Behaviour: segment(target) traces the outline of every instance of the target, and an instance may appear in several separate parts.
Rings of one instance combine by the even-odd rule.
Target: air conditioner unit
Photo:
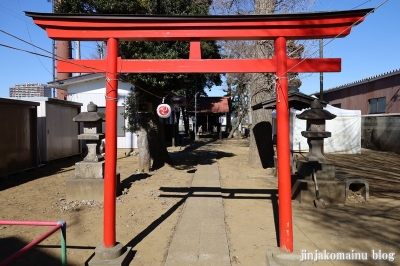
[[[146,102],[139,102],[138,107],[138,113],[152,113],[152,103]]]

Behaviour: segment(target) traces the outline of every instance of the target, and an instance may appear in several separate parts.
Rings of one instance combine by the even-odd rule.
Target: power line
[[[32,40],[28,26],[27,22],[25,22],[26,29],[30,40],[32,43]],[[50,74],[52,74],[45,66],[41,60],[40,61],[40,57],[37,56],[38,59],[41,64],[46,71]],[[18,0],[18,4],[19,4],[21,10],[21,8],[20,1]],[[36,51],[34,47],[35,53]]]
[[[367,16],[372,13],[388,1],[389,0],[385,0],[371,11],[361,18],[348,27],[332,39],[323,45],[323,47],[327,45],[337,38],[345,31],[352,27],[362,19],[363,19]],[[95,71],[89,69],[99,70],[101,69],[98,69],[94,68],[72,62],[68,59],[62,58],[58,56],[56,56],[57,58],[62,60],[62,61],[80,66],[88,70],[89,72],[94,73]],[[11,34],[2,30],[0,30],[2,32],[17,39],[35,47],[48,53],[54,56],[54,53],[48,51],[44,49],[26,41]],[[6,45],[2,44],[0,44],[0,46],[17,50],[33,54],[38,56],[42,56],[50,58],[53,58],[48,56],[47,56],[33,52]],[[298,63],[294,66],[286,71],[285,74],[287,74],[292,69],[303,62],[307,59],[307,58],[308,57],[304,58]],[[156,97],[163,98],[147,91],[140,87],[133,84],[134,85],[140,89]],[[316,52],[311,53],[309,57],[310,58],[318,51],[314,51]],[[370,1],[367,1],[360,5],[362,5]],[[108,73],[107,71],[104,72]]]
[[[24,40],[12,34],[0,29],[0,33],[1,32],[20,41],[21,41],[34,47],[46,52],[50,54],[54,54],[53,53],[46,50],[38,46],[37,46],[30,42]]]
[[[28,53],[35,55],[44,57],[52,59],[52,56],[48,56],[43,54],[41,54],[34,52],[26,50],[11,46],[3,44],[0,43],[0,46],[5,47],[7,48],[16,50]]]
[[[37,48],[50,54],[52,56],[49,56],[35,52],[30,51],[7,45],[3,44],[0,44],[0,46],[28,53],[38,56],[40,56],[48,58],[53,59],[53,56],[56,56],[59,60],[82,67],[89,71],[91,73],[97,73],[93,70],[100,70],[102,69],[91,68],[93,67],[88,67],[84,65],[75,63],[68,59],[63,58],[58,56],[53,53],[33,44],[18,37],[3,30],[0,30],[0,32],[1,32],[19,40],[32,46]],[[149,94],[159,98],[164,98],[162,97],[154,94],[134,84],[132,84],[136,87]],[[111,72],[105,71],[106,73],[110,73]],[[115,73],[111,73],[114,74],[116,74]]]
[[[1,10],[9,15],[14,17],[25,22],[26,23],[31,24],[31,25],[36,27],[37,25],[31,22],[26,20],[25,18],[21,16],[17,13],[6,7],[0,4],[0,9],[3,8],[3,10]],[[5,9],[7,10],[4,10]]]
[[[90,72],[94,73],[94,71],[93,70],[102,70],[92,67],[88,67],[84,65],[75,63],[73,62],[69,59],[58,56],[55,54],[32,43],[22,39],[12,34],[0,29],[0,33],[1,32],[10,36],[18,40],[30,45],[43,51],[51,55],[56,57],[59,60],[82,67],[86,69]],[[21,49],[11,46],[5,45],[1,45],[8,48],[9,48],[26,52],[46,57],[45,55],[39,54],[38,53],[25,50]],[[92,70],[89,69],[94,69]]]
[[[352,10],[353,10],[371,1],[372,0],[367,0],[369,1],[366,1],[363,3],[351,9]]]
[[[361,18],[356,21],[334,37],[324,44],[323,45],[322,47],[324,47],[328,45],[328,44],[332,42],[340,36],[341,36],[343,32],[347,31],[347,30],[355,25],[372,13],[373,13],[379,8],[387,2],[388,2],[388,0],[384,0],[384,1]],[[308,59],[319,51],[320,50],[317,50],[315,51],[309,55],[309,57],[304,58],[299,62],[289,69],[282,75],[284,75],[288,74],[290,71],[291,70],[303,62],[307,59]],[[278,79],[283,77],[277,77]]]
[[[0,46],[11,49],[24,52],[38,56],[41,56],[47,58],[53,59],[53,54],[41,48],[21,39],[2,30],[0,30],[0,31],[5,33],[18,39],[26,43],[34,46],[46,52],[51,54],[51,56],[46,55],[35,52],[30,51],[0,43]],[[98,73],[94,70],[100,70],[102,69],[91,68],[93,67],[88,67],[84,65],[75,63],[68,59],[60,58],[62,57],[57,56],[60,60],[70,64],[72,64],[85,68],[88,72],[93,73]],[[135,87],[149,94],[159,98],[163,98],[163,97],[156,95],[152,93],[133,83],[131,84],[135,86]],[[121,72],[116,72],[118,73],[111,73],[114,74],[118,74]],[[110,73],[112,72],[104,71],[106,73]]]

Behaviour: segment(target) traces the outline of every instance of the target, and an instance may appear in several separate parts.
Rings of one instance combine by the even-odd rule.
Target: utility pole
[[[75,59],[79,60],[80,58],[81,60],[80,42],[80,41],[75,41]],[[81,73],[77,73],[77,75],[81,75]]]
[[[104,57],[104,43],[102,42],[99,43],[101,44],[97,43],[98,52],[100,59],[103,59]]]
[[[52,39],[52,69],[53,83],[56,79],[56,74],[55,67],[56,69],[55,60],[56,60],[55,56],[56,50],[55,51],[56,45],[56,43],[54,39]],[[52,88],[52,93],[51,97],[53,98],[57,98],[56,93],[56,89],[54,88]],[[54,0],[51,1],[52,5],[52,13],[54,13],[55,9]]]
[[[199,138],[199,136],[197,134],[197,128],[198,124],[197,119],[197,88],[195,88],[195,125],[194,130],[195,140],[198,140]]]
[[[323,99],[323,72],[320,72],[320,97],[319,97],[322,102]],[[322,58],[323,58],[323,39],[320,39],[319,42],[319,57]]]

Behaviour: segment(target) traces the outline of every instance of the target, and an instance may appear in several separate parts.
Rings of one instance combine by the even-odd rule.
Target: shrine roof
[[[198,97],[197,100],[197,107],[196,112],[199,113],[229,113],[230,111],[229,105],[230,97],[228,96],[224,96],[222,97]],[[194,105],[194,101],[190,103],[192,104],[187,107],[187,111],[191,113],[195,111]]]
[[[301,109],[309,108],[311,104],[315,99],[316,98],[307,95],[300,92],[292,92],[288,94],[288,98],[289,108],[293,108],[297,110],[303,110]],[[262,108],[267,109],[276,109],[276,99],[275,97],[270,99],[252,106],[251,106],[253,110],[257,110]],[[321,103],[324,108],[327,104],[327,102],[323,101]]]

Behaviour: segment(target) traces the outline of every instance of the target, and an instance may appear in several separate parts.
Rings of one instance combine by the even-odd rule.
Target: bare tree
[[[249,87],[249,109],[251,129],[250,134],[250,142],[248,164],[253,167],[261,167],[266,168],[274,166],[273,157],[274,156],[272,140],[272,111],[265,109],[252,110],[251,107],[259,103],[261,103],[275,96],[275,81],[273,73],[252,73],[251,75]],[[258,41],[254,43],[254,56],[258,58],[271,58],[273,55],[273,41],[269,40],[265,41]]]
[[[235,132],[238,128],[241,123],[243,118],[248,114],[248,100],[247,93],[248,95],[247,85],[248,83],[246,79],[246,73],[241,73],[237,74],[228,76],[227,82],[230,89],[230,95],[232,98],[232,106],[233,110],[237,113],[237,117],[236,122],[233,126],[232,130],[228,136],[228,138],[232,138]]]
[[[235,75],[236,83],[241,85],[237,88],[247,88],[248,107],[247,111],[251,126],[249,155],[248,160],[248,164],[253,167],[260,167],[265,168],[274,166],[274,153],[272,141],[272,111],[263,109],[252,110],[251,106],[275,97],[275,77],[274,73],[249,73],[242,75]],[[212,14],[236,15],[257,14],[259,15],[277,13],[288,13],[308,11],[315,4],[316,0],[214,0],[210,10]],[[274,54],[274,45],[273,40],[264,40],[254,41],[251,40],[247,41],[229,41],[221,42],[220,44],[226,56],[230,58],[271,58]],[[304,50],[305,43],[298,44],[294,41],[288,41],[288,51],[291,51],[290,57],[300,57]],[[290,73],[289,80],[300,86],[301,83],[296,74]],[[241,98],[239,90],[235,95]]]

